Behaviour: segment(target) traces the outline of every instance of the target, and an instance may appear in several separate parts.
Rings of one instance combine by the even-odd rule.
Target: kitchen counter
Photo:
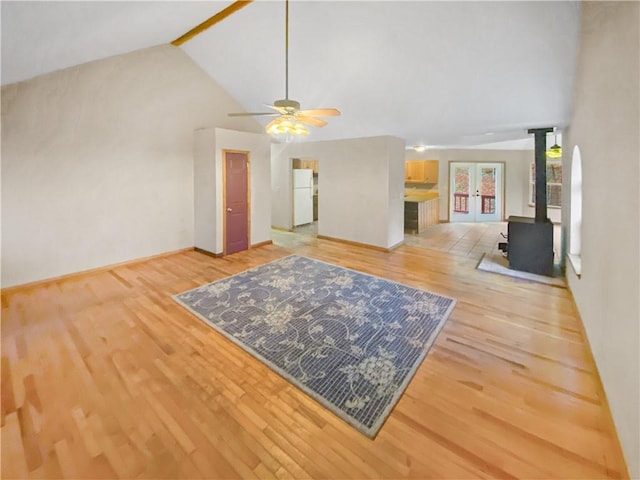
[[[433,225],[439,223],[439,194],[435,192],[411,192],[408,195],[405,191],[404,226],[405,232],[414,234],[418,234],[425,230],[429,225]]]
[[[439,194],[436,192],[413,192],[409,193],[405,190],[404,201],[407,202],[412,202],[416,203],[433,200],[439,198]]]

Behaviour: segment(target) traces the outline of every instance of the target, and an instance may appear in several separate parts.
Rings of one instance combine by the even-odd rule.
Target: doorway
[[[504,188],[503,177],[504,163],[478,163],[450,162],[449,183],[449,222],[497,222],[503,220],[503,196]]]
[[[224,237],[224,255],[248,249],[250,228],[249,217],[249,185],[248,181],[249,163],[249,152],[224,151],[223,173],[224,183],[224,223],[223,227]]]
[[[293,220],[292,224],[293,230],[297,233],[315,236],[317,234],[318,216],[318,160],[314,159],[292,158],[292,208]]]

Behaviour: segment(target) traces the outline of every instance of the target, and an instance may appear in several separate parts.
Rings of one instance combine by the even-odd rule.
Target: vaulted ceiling
[[[329,119],[329,126],[311,131],[310,141],[392,134],[405,139],[407,144],[469,145],[527,138],[526,128],[541,126],[565,126],[570,118],[580,22],[580,2],[537,2],[319,1],[291,0],[290,8],[289,97],[299,101],[303,108],[337,107],[343,115]],[[2,2],[2,84],[8,84],[75,65],[171,41],[233,2],[229,1],[189,2]],[[284,1],[257,0],[179,47],[249,111],[265,111],[264,105],[285,97]]]

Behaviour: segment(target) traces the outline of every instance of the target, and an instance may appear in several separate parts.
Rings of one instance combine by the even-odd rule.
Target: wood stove
[[[534,218],[511,216],[508,219],[508,252],[509,268],[516,270],[549,276],[553,276],[553,225],[547,218],[545,222],[537,222]]]
[[[555,130],[551,128],[537,128],[528,130],[529,134],[533,133],[535,140],[535,218],[510,216],[508,220],[508,240],[507,255],[509,262],[509,268],[516,270],[550,276],[553,276],[553,225],[547,217],[547,190],[546,167],[546,134]]]

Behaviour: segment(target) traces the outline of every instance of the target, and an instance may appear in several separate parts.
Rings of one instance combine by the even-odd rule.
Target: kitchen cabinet
[[[438,183],[438,174],[439,160],[409,160],[405,162],[405,183],[415,183],[434,184]]]
[[[438,224],[439,222],[439,199],[436,193],[432,196],[423,196],[413,195],[405,196],[404,219],[404,229],[406,233],[418,234],[424,231],[428,226]]]
[[[314,174],[318,174],[318,161],[311,159],[293,159],[293,169],[312,169]]]

